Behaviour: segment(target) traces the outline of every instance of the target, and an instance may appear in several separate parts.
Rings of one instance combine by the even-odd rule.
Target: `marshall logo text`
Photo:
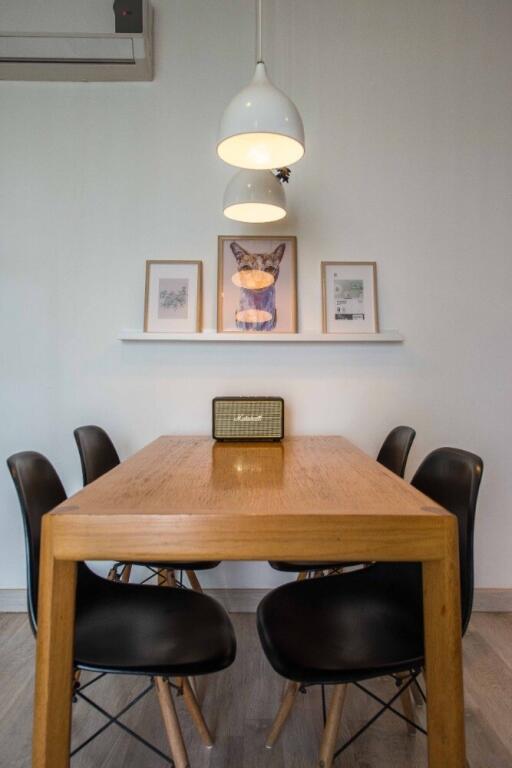
[[[250,415],[236,414],[233,419],[234,422],[260,422],[263,418],[262,414],[256,416]]]

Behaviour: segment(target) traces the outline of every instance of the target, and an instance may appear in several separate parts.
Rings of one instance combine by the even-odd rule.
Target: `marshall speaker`
[[[278,441],[284,437],[284,399],[279,397],[218,397],[213,399],[213,438],[222,441]]]

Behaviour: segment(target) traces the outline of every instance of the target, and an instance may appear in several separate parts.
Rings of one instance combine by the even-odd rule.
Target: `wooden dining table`
[[[342,437],[289,437],[281,443],[217,443],[206,437],[162,436],[63,503],[43,518],[40,570],[35,701],[33,729],[33,768],[65,768],[69,765],[73,668],[73,639],[77,562],[87,560],[142,561],[191,560],[421,561],[423,578],[429,768],[464,768],[465,759],[457,519]]]

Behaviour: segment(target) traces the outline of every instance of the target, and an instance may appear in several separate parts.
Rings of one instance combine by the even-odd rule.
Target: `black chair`
[[[416,434],[415,430],[406,426],[398,426],[389,433],[381,447],[377,457],[377,461],[398,476],[403,478],[409,453]],[[311,563],[300,561],[270,561],[271,567],[282,572],[299,573],[298,580],[302,580],[308,576],[321,575],[325,572],[337,572],[348,566],[362,565],[357,563],[347,563],[333,562]]]
[[[96,734],[72,750],[74,755],[113,722],[140,741],[166,761],[180,768],[186,768],[189,764],[172,696],[172,688],[178,688],[183,694],[190,713],[205,744],[211,746],[212,740],[193,691],[187,681],[188,676],[209,674],[227,668],[235,659],[236,643],[233,628],[225,610],[210,597],[193,591],[116,583],[97,576],[83,563],[78,563],[75,629],[74,669],[98,673],[94,679],[82,684],[75,671],[75,697],[84,699],[109,720]],[[28,611],[34,634],[37,627],[37,598],[41,527],[42,516],[66,499],[66,493],[54,468],[43,455],[33,452],[21,452],[10,457],[7,463],[18,494],[24,523],[28,574]],[[154,687],[157,691],[173,760],[117,719]],[[112,716],[86,694],[85,689],[105,674],[123,674],[147,676],[152,680],[118,715]],[[170,678],[177,678],[177,683],[170,683]]]
[[[88,485],[118,465],[120,460],[116,450],[108,434],[102,428],[92,425],[79,427],[73,431],[80,457],[84,486]],[[169,586],[175,586],[177,582],[181,585],[181,580],[176,578],[176,571],[185,571],[193,590],[203,592],[195,571],[208,570],[219,565],[219,561],[198,561],[196,562],[124,563],[115,563],[108,577],[125,582],[129,581],[133,565],[144,566],[150,570],[151,574],[146,581],[156,575],[159,584],[165,584]]]
[[[266,745],[271,747],[277,738],[299,688],[314,685],[333,685],[334,689],[321,748],[320,765],[330,768],[333,759],[360,735],[376,718],[363,727],[343,746],[334,753],[334,740],[338,731],[347,683],[353,683],[381,702],[384,711],[390,709],[408,722],[409,726],[425,732],[411,717],[405,716],[393,708],[393,703],[413,686],[418,686],[417,677],[424,664],[422,588],[421,563],[378,563],[371,568],[329,578],[290,583],[277,589],[263,599],[258,608],[258,631],[265,654],[275,671],[291,681]],[[473,545],[475,512],[483,465],[479,457],[466,451],[442,447],[428,455],[415,474],[411,484],[454,514],[458,518],[461,586],[462,626],[465,633],[471,615],[473,595]],[[392,674],[401,688],[387,704],[361,684],[366,680]]]
[[[402,478],[404,477],[407,462],[410,451],[416,435],[415,429],[407,426],[398,426],[391,430],[384,441],[377,456],[376,461],[398,476]]]

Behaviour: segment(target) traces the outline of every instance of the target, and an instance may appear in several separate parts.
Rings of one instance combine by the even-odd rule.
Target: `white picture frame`
[[[324,333],[379,333],[376,262],[321,262],[322,284],[322,329]]]
[[[186,333],[201,331],[202,315],[202,262],[181,260],[147,260],[146,265],[144,320],[144,331],[150,333]]]

